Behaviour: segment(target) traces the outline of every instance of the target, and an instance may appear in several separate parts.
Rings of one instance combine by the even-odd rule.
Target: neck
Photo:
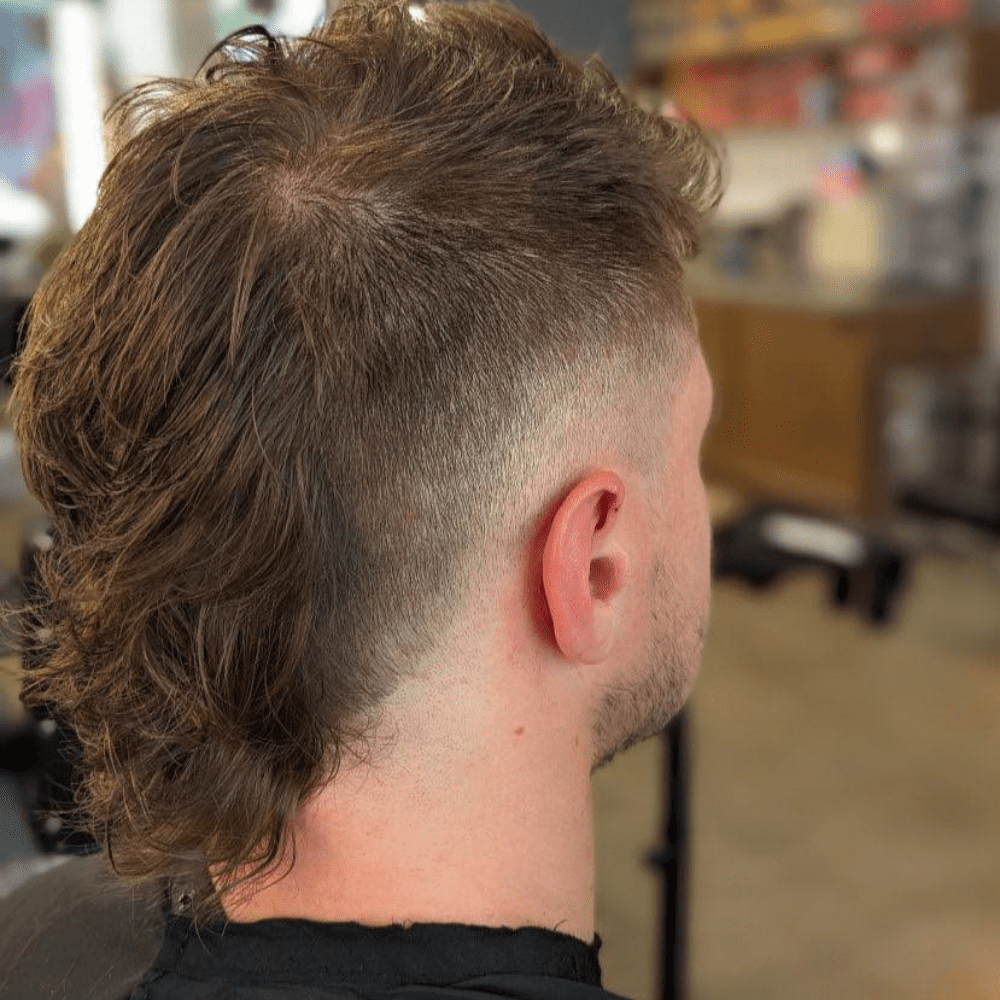
[[[419,923],[457,923],[501,927],[541,927],[569,934],[590,943],[594,936],[594,854],[589,749],[569,727],[552,727],[553,713],[536,709],[498,720],[470,710],[468,701],[423,717],[421,732],[437,734],[414,756],[402,745],[388,767],[345,770],[303,807],[292,825],[296,859],[287,876],[278,882],[270,874],[246,893],[239,889],[226,903],[227,916],[240,923],[283,917],[378,926]],[[402,732],[420,731],[412,721],[401,727]],[[287,860],[275,872],[288,870]]]

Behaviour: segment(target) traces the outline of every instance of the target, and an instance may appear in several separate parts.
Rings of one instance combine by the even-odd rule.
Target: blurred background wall
[[[631,34],[629,26],[627,0],[524,0],[518,7],[537,21],[560,46],[579,54],[598,52],[619,78],[626,78],[631,64]]]

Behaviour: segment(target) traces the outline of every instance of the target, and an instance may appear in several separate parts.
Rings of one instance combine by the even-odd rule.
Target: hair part
[[[233,889],[283,855],[286,829],[303,801],[371,736],[380,705],[447,627],[488,524],[538,468],[527,442],[582,403],[574,394],[582,370],[680,370],[693,333],[679,263],[696,249],[699,222],[720,194],[717,157],[696,128],[646,114],[624,95],[600,61],[577,62],[559,53],[527,18],[501,3],[434,4],[416,21],[403,0],[348,1],[320,28],[301,40],[274,39],[257,28],[223,43],[194,81],[161,81],[133,90],[110,113],[118,139],[91,218],[51,270],[30,308],[26,346],[15,366],[14,407],[26,481],[53,519],[55,546],[39,563],[46,598],[24,611],[22,645],[35,664],[26,674],[24,704],[49,706],[80,738],[80,817],[127,880],[245,871]],[[195,921],[220,915],[219,901],[207,885],[194,901]]]

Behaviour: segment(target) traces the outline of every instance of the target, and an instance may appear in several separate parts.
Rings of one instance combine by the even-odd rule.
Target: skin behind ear
[[[557,644],[568,661],[586,664],[601,662],[610,652],[614,643],[618,611],[618,601],[625,576],[626,562],[623,548],[616,543],[619,532],[618,513],[624,501],[625,488],[620,478],[610,471],[603,471],[589,476],[577,484],[558,507],[546,540],[543,558],[543,585]]]

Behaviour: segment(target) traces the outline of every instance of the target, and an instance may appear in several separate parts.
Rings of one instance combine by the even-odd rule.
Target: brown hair
[[[26,480],[52,517],[55,545],[40,565],[45,594],[22,641],[41,657],[25,678],[24,703],[51,705],[80,738],[80,814],[121,875],[134,883],[221,868],[223,878],[252,863],[251,878],[282,855],[287,825],[305,798],[335,774],[345,751],[366,741],[373,714],[445,627],[492,510],[531,472],[524,442],[567,398],[583,364],[613,358],[680,363],[691,327],[678,262],[694,250],[700,218],[718,197],[718,162],[697,129],[646,114],[624,95],[599,60],[581,64],[557,52],[527,18],[500,3],[434,4],[417,20],[402,0],[348,2],[305,40],[278,40],[255,28],[222,44],[194,81],[161,81],[132,91],[110,113],[118,142],[91,218],[48,275],[30,309],[27,344],[16,366],[14,405]],[[206,888],[195,901],[195,918],[219,916],[218,899]]]

